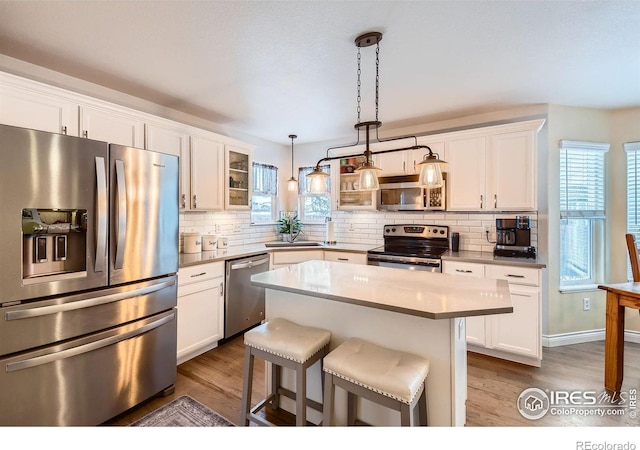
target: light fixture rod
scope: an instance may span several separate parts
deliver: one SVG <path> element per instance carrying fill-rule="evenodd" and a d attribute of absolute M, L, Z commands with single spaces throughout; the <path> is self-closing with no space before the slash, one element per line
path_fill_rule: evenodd
<path fill-rule="evenodd" d="M 401 151 L 423 149 L 428 150 L 429 155 L 439 155 L 431 150 L 431 148 L 425 145 L 416 145 L 402 148 L 385 150 L 375 151 L 369 151 L 370 155 L 389 153 Z M 363 153 L 358 153 L 356 154 L 335 156 L 333 157 L 326 157 L 321 159 L 317 162 L 316 167 L 317 169 L 324 162 L 342 159 L 359 157 L 363 156 Z M 334 148 L 339 148 L 338 146 Z"/>

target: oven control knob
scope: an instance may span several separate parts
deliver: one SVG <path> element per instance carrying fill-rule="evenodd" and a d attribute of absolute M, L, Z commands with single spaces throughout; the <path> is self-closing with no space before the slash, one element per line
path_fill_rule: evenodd
<path fill-rule="evenodd" d="M 390 230 L 388 227 L 386 230 L 385 228 L 385 232 L 389 233 L 390 231 Z"/>
<path fill-rule="evenodd" d="M 445 231 L 444 230 L 440 230 L 440 234 L 445 234 Z"/>
<path fill-rule="evenodd" d="M 438 231 L 439 230 L 435 229 L 434 228 L 433 233 L 437 233 Z"/>
<path fill-rule="evenodd" d="M 394 232 L 396 231 L 396 228 L 393 228 L 391 229 L 393 233 Z"/>

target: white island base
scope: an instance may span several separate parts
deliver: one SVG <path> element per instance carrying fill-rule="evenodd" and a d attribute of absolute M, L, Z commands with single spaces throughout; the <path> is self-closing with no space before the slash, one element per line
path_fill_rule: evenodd
<path fill-rule="evenodd" d="M 331 350 L 350 337 L 360 337 L 379 345 L 420 355 L 428 359 L 431 365 L 427 381 L 428 415 L 430 426 L 464 426 L 466 414 L 465 406 L 466 396 L 466 335 L 464 318 L 440 319 L 436 320 L 283 291 L 266 289 L 266 319 L 278 317 L 286 318 L 299 324 L 324 328 L 331 331 Z M 358 398 L 358 419 L 372 425 L 383 426 L 400 426 L 400 413 Z M 307 389 L 309 398 L 322 402 L 319 362 L 308 369 Z M 347 397 L 345 391 L 336 386 L 333 425 L 346 425 Z M 292 371 L 283 368 L 282 382 L 285 387 L 295 388 L 295 378 Z M 308 407 L 307 416 L 309 421 L 318 424 L 321 420 L 321 414 Z M 280 403 L 285 410 L 295 413 L 295 403 L 289 399 L 282 397 Z"/>
<path fill-rule="evenodd" d="M 359 337 L 381 346 L 422 356 L 431 363 L 427 379 L 428 421 L 429 426 L 464 426 L 467 376 L 465 317 L 509 313 L 514 312 L 507 281 L 479 279 L 454 275 L 324 261 L 309 261 L 288 267 L 252 275 L 252 284 L 264 287 L 266 291 L 266 320 L 281 317 L 303 325 L 323 328 L 331 332 L 330 351 L 350 337 Z M 357 418 L 361 421 L 376 426 L 400 426 L 400 413 L 359 398 Z M 320 363 L 308 368 L 307 394 L 309 398 L 322 403 Z M 336 387 L 332 425 L 346 425 L 347 397 L 345 391 Z M 291 390 L 295 389 L 294 373 L 283 369 L 282 384 Z M 308 420 L 317 424 L 321 422 L 321 414 L 308 408 Z M 289 412 L 295 411 L 294 403 L 287 398 L 281 398 L 281 406 Z"/>

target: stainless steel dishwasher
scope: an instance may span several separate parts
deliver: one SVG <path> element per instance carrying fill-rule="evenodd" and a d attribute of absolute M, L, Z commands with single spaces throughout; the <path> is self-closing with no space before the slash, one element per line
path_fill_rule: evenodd
<path fill-rule="evenodd" d="M 269 270 L 269 256 L 267 253 L 226 261 L 225 316 L 225 325 L 224 338 L 226 339 L 247 329 L 261 322 L 265 316 L 265 288 L 251 285 L 251 276 L 255 274 Z"/>

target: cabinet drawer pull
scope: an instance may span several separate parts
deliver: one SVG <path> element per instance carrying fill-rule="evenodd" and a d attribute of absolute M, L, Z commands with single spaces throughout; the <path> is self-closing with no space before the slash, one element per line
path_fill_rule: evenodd
<path fill-rule="evenodd" d="M 197 196 L 195 193 L 193 196 L 193 205 L 194 209 L 197 208 Z"/>
<path fill-rule="evenodd" d="M 83 136 L 84 138 L 88 138 L 88 131 L 86 130 L 83 131 Z"/>
<path fill-rule="evenodd" d="M 497 194 L 494 194 L 494 209 L 498 208 L 497 207 Z"/>
<path fill-rule="evenodd" d="M 510 274 L 505 274 L 506 277 L 519 278 L 525 278 L 525 276 L 524 275 Z"/>
<path fill-rule="evenodd" d="M 203 276 L 207 274 L 206 272 L 201 272 L 203 273 L 194 274 L 189 277 L 195 278 L 193 277 L 196 277 Z"/>
<path fill-rule="evenodd" d="M 466 270 L 460 269 L 456 269 L 456 272 L 463 273 L 472 273 L 472 270 Z"/>
<path fill-rule="evenodd" d="M 182 194 L 182 199 L 181 208 L 184 209 L 186 208 L 186 194 Z"/>
<path fill-rule="evenodd" d="M 484 208 L 483 207 L 483 195 L 480 195 L 480 209 Z"/>
<path fill-rule="evenodd" d="M 349 259 L 347 258 L 338 257 L 337 260 L 342 261 L 349 261 Z"/>
<path fill-rule="evenodd" d="M 62 126 L 62 134 L 66 135 L 67 133 L 67 126 Z"/>
<path fill-rule="evenodd" d="M 220 284 L 220 292 L 219 296 L 222 297 L 224 294 L 224 287 L 222 281 Z"/>

